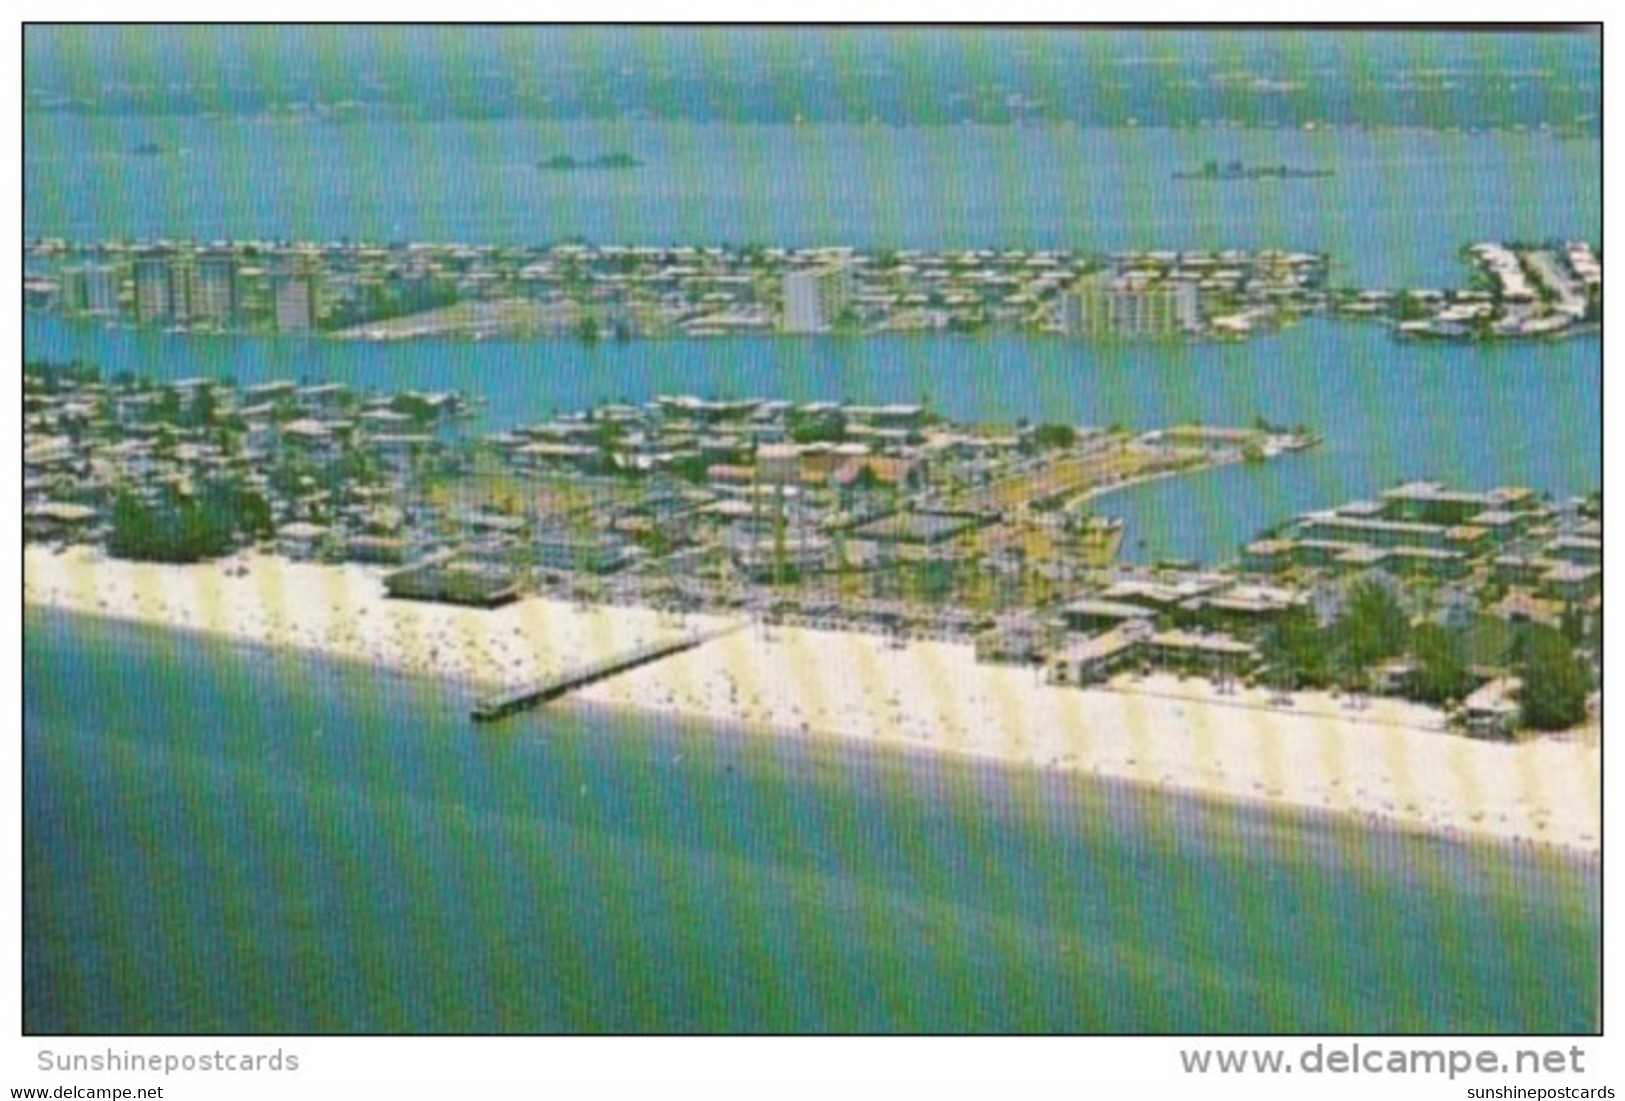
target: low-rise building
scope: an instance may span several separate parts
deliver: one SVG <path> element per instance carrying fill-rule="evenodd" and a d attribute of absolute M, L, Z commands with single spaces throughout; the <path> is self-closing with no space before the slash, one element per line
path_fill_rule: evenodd
<path fill-rule="evenodd" d="M 1082 686 L 1102 683 L 1118 672 L 1132 667 L 1142 656 L 1141 647 L 1145 634 L 1125 626 L 1120 626 L 1102 634 L 1072 641 L 1051 658 L 1048 667 L 1048 680 L 1055 684 Z"/>
<path fill-rule="evenodd" d="M 347 561 L 369 564 L 388 565 L 401 565 L 409 558 L 410 547 L 407 541 L 397 537 L 361 534 L 348 537 L 344 544 L 344 556 Z"/>
<path fill-rule="evenodd" d="M 1151 609 L 1136 604 L 1100 599 L 1080 599 L 1067 604 L 1061 611 L 1062 620 L 1067 630 L 1079 633 L 1089 633 L 1120 626 L 1126 623 L 1139 620 L 1149 622 L 1155 614 Z"/>
<path fill-rule="evenodd" d="M 1600 566 L 1577 565 L 1570 562 L 1557 562 L 1542 576 L 1539 586 L 1542 592 L 1555 598 L 1568 601 L 1584 601 L 1601 594 L 1602 572 Z"/>
<path fill-rule="evenodd" d="M 1600 566 L 1602 562 L 1602 544 L 1600 538 L 1590 538 L 1571 536 L 1565 536 L 1556 539 L 1547 545 L 1545 552 L 1548 557 L 1583 566 Z"/>
<path fill-rule="evenodd" d="M 1269 573 L 1280 572 L 1293 565 L 1296 543 L 1289 539 L 1268 538 L 1254 541 L 1243 548 L 1241 567 L 1248 572 Z"/>
<path fill-rule="evenodd" d="M 308 561 L 322 557 L 329 540 L 330 530 L 327 526 L 303 521 L 295 521 L 281 526 L 277 532 L 277 545 L 279 553 L 293 560 Z"/>
<path fill-rule="evenodd" d="M 519 589 L 512 573 L 495 565 L 455 562 L 448 562 L 407 568 L 388 575 L 384 579 L 387 594 L 393 598 L 419 600 L 494 608 L 518 598 Z"/>
<path fill-rule="evenodd" d="M 1487 682 L 1469 694 L 1463 702 L 1463 719 L 1466 731 L 1470 736 L 1496 740 L 1511 738 L 1515 731 L 1520 711 L 1517 695 L 1522 686 L 1516 677 L 1497 677 Z"/>
<path fill-rule="evenodd" d="M 41 541 L 61 539 L 70 541 L 83 535 L 96 523 L 99 515 L 98 510 L 87 505 L 55 501 L 45 501 L 26 506 L 24 517 L 24 539 L 32 541 Z"/>
<path fill-rule="evenodd" d="M 1256 648 L 1250 644 L 1241 642 L 1227 634 L 1216 632 L 1192 632 L 1176 630 L 1157 633 L 1145 640 L 1147 660 L 1157 667 L 1185 673 L 1237 675 L 1256 664 L 1258 656 Z"/>

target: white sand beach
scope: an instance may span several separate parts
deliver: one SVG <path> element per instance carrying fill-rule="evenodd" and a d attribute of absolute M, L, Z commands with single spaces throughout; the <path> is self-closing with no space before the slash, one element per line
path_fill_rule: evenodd
<path fill-rule="evenodd" d="M 181 566 L 108 559 L 83 546 L 57 553 L 32 545 L 24 551 L 24 601 L 74 611 L 216 633 L 251 643 L 291 647 L 495 687 L 515 685 L 683 632 L 683 627 L 652 609 L 616 607 L 579 608 L 569 603 L 532 598 L 489 610 L 387 598 L 383 581 L 386 570 L 368 566 L 301 563 L 274 556 L 246 555 L 211 563 Z M 688 631 L 721 625 L 723 619 L 689 616 Z"/>
<path fill-rule="evenodd" d="M 877 635 L 779 627 L 742 629 L 694 649 L 583 688 L 572 697 L 595 703 L 744 723 L 786 736 L 836 736 L 1138 782 L 1211 795 L 1352 814 L 1452 836 L 1483 836 L 1595 854 L 1600 846 L 1601 771 L 1595 729 L 1514 744 L 1480 742 L 1444 731 L 1442 712 L 1401 701 L 1375 699 L 1359 710 L 1326 693 L 1299 693 L 1281 707 L 1258 689 L 1223 696 L 1205 681 L 1159 676 L 1088 689 L 1048 686 L 1031 670 L 978 664 L 969 645 L 917 641 L 899 649 Z M 689 615 L 682 625 L 649 609 L 594 608 L 532 597 L 493 611 L 386 600 L 379 570 L 252 557 L 195 566 L 163 566 L 108 560 L 80 547 L 60 553 L 31 545 L 24 553 L 25 600 L 64 609 L 221 633 L 252 642 L 300 647 L 419 672 L 496 684 L 514 684 L 682 631 L 723 626 L 725 619 Z"/>

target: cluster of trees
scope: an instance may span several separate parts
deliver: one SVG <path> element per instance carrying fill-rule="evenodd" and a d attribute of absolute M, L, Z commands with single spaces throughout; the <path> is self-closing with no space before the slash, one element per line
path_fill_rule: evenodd
<path fill-rule="evenodd" d="M 811 414 L 801 410 L 791 410 L 787 415 L 787 432 L 791 441 L 800 444 L 819 442 L 840 443 L 847 440 L 847 427 L 845 415 L 838 411 L 818 414 Z"/>
<path fill-rule="evenodd" d="M 58 392 L 67 381 L 80 386 L 101 382 L 99 367 L 77 360 L 58 362 L 39 360 L 31 360 L 24 363 L 24 377 L 38 379 L 44 392 L 49 394 Z"/>
<path fill-rule="evenodd" d="M 247 430 L 247 423 L 239 414 L 222 412 L 218 394 L 214 385 L 202 385 L 195 388 L 189 396 L 184 396 L 179 389 L 166 385 L 158 388 L 158 398 L 152 409 L 152 419 L 161 424 L 185 428 L 210 428 L 222 425 L 240 433 Z M 283 420 L 294 419 L 292 414 Z M 284 401 L 284 405 L 291 407 L 291 403 Z"/>
<path fill-rule="evenodd" d="M 1587 699 L 1592 687 L 1591 670 L 1575 656 L 1574 647 L 1561 631 L 1542 625 L 1531 625 L 1516 637 L 1513 648 L 1513 664 L 1524 681 L 1520 698 L 1524 724 L 1536 730 L 1560 730 L 1575 725 L 1585 717 Z"/>
<path fill-rule="evenodd" d="M 1034 446 L 1039 450 L 1067 449 L 1076 443 L 1076 431 L 1072 426 L 1064 424 L 1041 423 L 1034 428 L 1031 438 Z"/>
<path fill-rule="evenodd" d="M 1283 423 L 1275 423 L 1270 421 L 1263 414 L 1259 413 L 1253 417 L 1252 426 L 1255 430 L 1269 434 L 1280 435 L 1292 433 L 1301 436 L 1310 435 L 1310 429 L 1306 423 L 1300 422 L 1294 426 L 1289 426 Z"/>
<path fill-rule="evenodd" d="M 1301 608 L 1283 617 L 1262 639 L 1260 648 L 1279 685 L 1286 688 L 1322 688 L 1338 685 L 1356 690 L 1368 687 L 1370 670 L 1382 661 L 1408 656 L 1415 666 L 1407 694 L 1421 701 L 1442 704 L 1463 699 L 1479 682 L 1470 671 L 1474 660 L 1467 632 L 1428 622 L 1414 625 L 1392 591 L 1379 583 L 1365 582 L 1353 587 L 1340 617 L 1323 627 L 1311 611 Z M 1565 630 L 1531 622 L 1515 626 L 1506 653 L 1489 656 L 1523 680 L 1521 699 L 1524 725 L 1539 730 L 1564 729 L 1583 720 L 1592 674 L 1575 647 L 1582 642 L 1583 624 L 1577 613 L 1565 615 Z"/>
<path fill-rule="evenodd" d="M 366 323 L 380 322 L 453 305 L 459 300 L 455 284 L 446 280 L 396 280 L 384 285 L 362 285 L 354 299 L 336 301 L 320 320 L 320 328 L 326 331 L 338 330 Z"/>
<path fill-rule="evenodd" d="M 1322 626 L 1312 611 L 1299 607 L 1282 616 L 1261 641 L 1260 649 L 1282 688 L 1325 688 L 1338 683 L 1353 687 L 1363 682 L 1367 670 L 1379 661 L 1398 655 L 1404 649 L 1409 622 L 1393 593 L 1379 584 L 1368 583 L 1355 587 L 1342 614 L 1330 626 Z"/>
<path fill-rule="evenodd" d="M 114 556 L 133 559 L 185 563 L 221 556 L 231 551 L 241 538 L 266 538 L 275 533 L 269 502 L 258 492 L 232 487 L 211 487 L 192 497 L 169 493 L 151 502 L 125 489 L 115 498 L 108 549 Z"/>

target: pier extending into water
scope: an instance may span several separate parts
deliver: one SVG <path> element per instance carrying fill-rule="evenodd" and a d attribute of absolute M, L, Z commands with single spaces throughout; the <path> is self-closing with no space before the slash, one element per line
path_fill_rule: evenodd
<path fill-rule="evenodd" d="M 486 697 L 477 702 L 471 714 L 473 721 L 482 723 L 496 721 L 518 712 L 548 702 L 576 689 L 628 670 L 695 647 L 739 628 L 735 626 L 718 630 L 691 632 L 678 637 L 652 642 L 606 658 L 565 669 L 554 675 Z"/>

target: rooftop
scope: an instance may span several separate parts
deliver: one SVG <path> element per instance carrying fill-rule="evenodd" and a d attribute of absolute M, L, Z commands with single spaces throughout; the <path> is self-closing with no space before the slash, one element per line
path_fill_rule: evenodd
<path fill-rule="evenodd" d="M 1066 614 L 1105 618 L 1129 619 L 1148 618 L 1154 614 L 1149 609 L 1136 605 L 1099 599 L 1080 599 L 1066 605 L 1063 610 Z"/>

